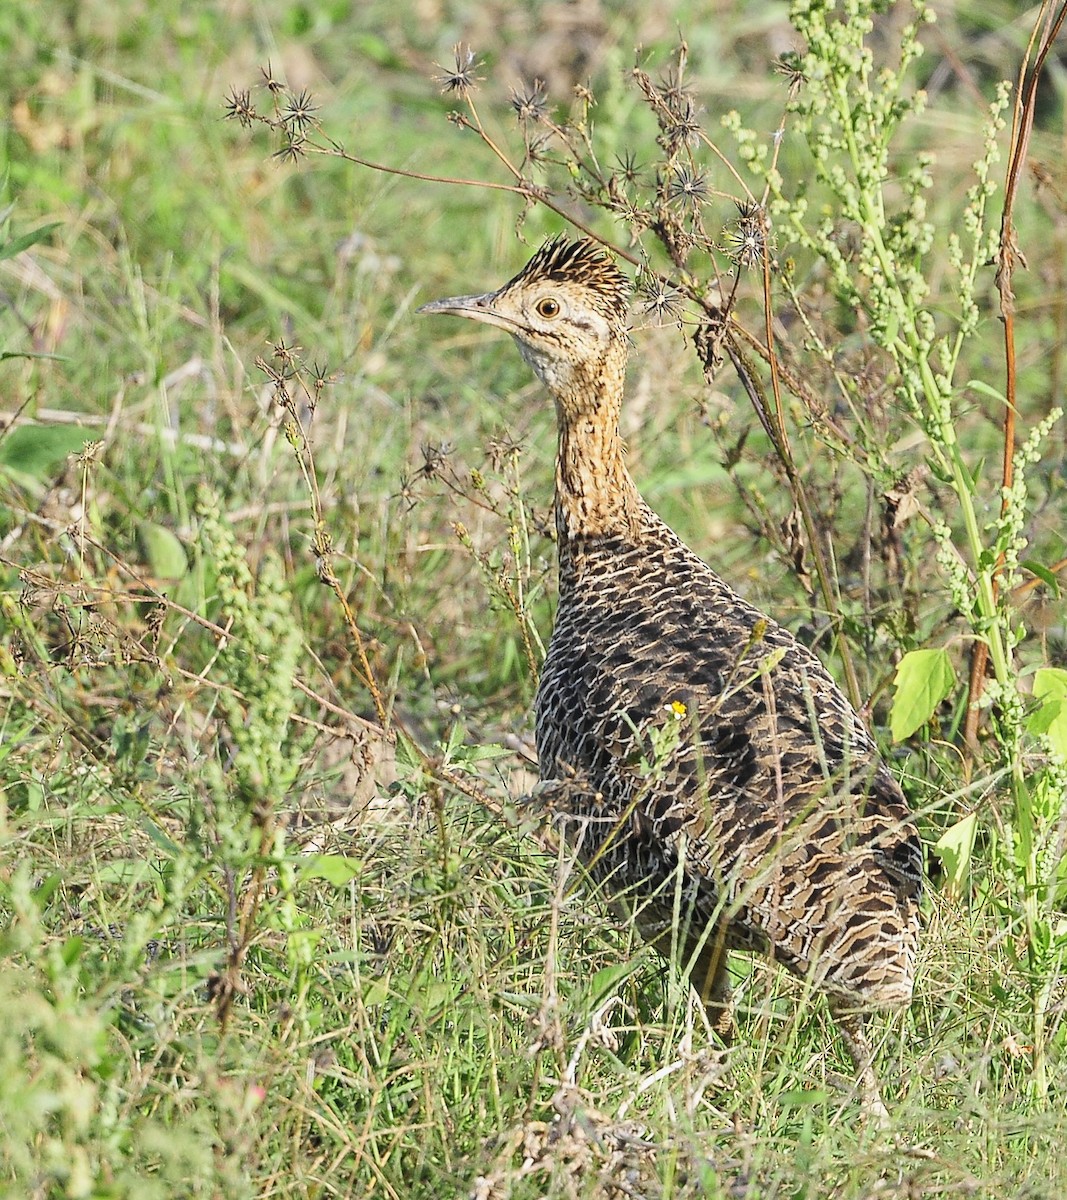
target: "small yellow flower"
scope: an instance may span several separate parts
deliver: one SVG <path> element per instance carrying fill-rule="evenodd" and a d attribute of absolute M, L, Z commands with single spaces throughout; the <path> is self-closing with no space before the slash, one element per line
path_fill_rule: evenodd
<path fill-rule="evenodd" d="M 676 720 L 680 720 L 687 715 L 687 709 L 685 704 L 680 701 L 676 700 L 667 705 L 667 709 Z"/>

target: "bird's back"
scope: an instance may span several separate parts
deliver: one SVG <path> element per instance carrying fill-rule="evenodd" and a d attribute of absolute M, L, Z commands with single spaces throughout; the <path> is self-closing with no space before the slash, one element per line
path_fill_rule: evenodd
<path fill-rule="evenodd" d="M 692 923 L 719 927 L 731 947 L 764 951 L 819 987 L 865 1005 L 896 1005 L 911 999 L 917 939 L 922 854 L 905 802 L 858 716 L 819 661 L 791 635 L 736 595 L 643 502 L 631 535 L 569 539 L 561 548 L 560 604 L 537 700 L 537 741 L 542 780 L 569 780 L 582 855 L 611 890 L 629 892 L 643 933 L 655 941 L 675 918 L 679 886 Z"/>

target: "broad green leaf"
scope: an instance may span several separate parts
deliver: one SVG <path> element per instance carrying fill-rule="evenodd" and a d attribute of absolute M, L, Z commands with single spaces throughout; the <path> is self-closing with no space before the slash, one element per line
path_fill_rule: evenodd
<path fill-rule="evenodd" d="M 894 682 L 895 693 L 890 713 L 890 730 L 894 741 L 900 741 L 910 736 L 931 718 L 942 700 L 949 694 L 957 680 L 947 650 L 940 648 L 909 651 L 902 659 L 897 669 Z"/>
<path fill-rule="evenodd" d="M 442 978 L 423 978 L 412 990 L 411 999 L 417 999 L 426 1014 L 435 1013 L 444 1008 L 452 1001 L 459 985 L 450 980 Z"/>
<path fill-rule="evenodd" d="M 594 974 L 590 983 L 590 996 L 592 1003 L 596 1004 L 610 992 L 622 980 L 633 973 L 634 967 L 631 961 L 611 964 L 600 969 Z"/>
<path fill-rule="evenodd" d="M 11 430 L 0 442 L 0 467 L 37 479 L 47 476 L 53 467 L 71 453 L 80 453 L 94 435 L 88 430 L 70 425 L 45 425 L 23 424 Z"/>
<path fill-rule="evenodd" d="M 139 861 L 131 859 L 115 859 L 95 865 L 93 877 L 96 883 L 112 883 L 128 886 L 142 877 L 145 871 L 144 864 Z"/>
<path fill-rule="evenodd" d="M 362 860 L 338 854 L 323 854 L 315 857 L 300 869 L 300 880 L 321 879 L 338 888 L 344 887 L 361 874 L 364 864 Z"/>
<path fill-rule="evenodd" d="M 1033 692 L 1036 699 L 1040 701 L 1040 707 L 1029 718 L 1028 727 L 1032 732 L 1045 734 L 1056 753 L 1067 760 L 1067 670 L 1059 668 L 1040 668 L 1035 672 Z"/>
<path fill-rule="evenodd" d="M 1064 708 L 1064 702 L 1052 697 L 1046 699 L 1028 715 L 1026 725 L 1028 731 L 1036 735 L 1046 735 Z"/>
<path fill-rule="evenodd" d="M 137 525 L 137 534 L 146 560 L 154 577 L 162 581 L 173 581 L 182 579 L 187 575 L 188 563 L 184 547 L 176 535 L 168 528 L 151 522 L 143 521 Z"/>
<path fill-rule="evenodd" d="M 384 1004 L 389 998 L 389 985 L 387 977 L 377 979 L 364 979 L 363 984 L 364 989 L 362 999 L 364 1004 L 369 1007 Z"/>
<path fill-rule="evenodd" d="M 969 868 L 977 831 L 977 815 L 972 813 L 957 822 L 946 831 L 933 847 L 933 851 L 940 859 L 944 868 L 948 893 L 956 897 L 960 894 Z"/>

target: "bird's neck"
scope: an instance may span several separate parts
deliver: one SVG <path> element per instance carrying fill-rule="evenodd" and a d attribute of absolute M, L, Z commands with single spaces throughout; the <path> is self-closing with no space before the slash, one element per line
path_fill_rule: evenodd
<path fill-rule="evenodd" d="M 622 398 L 625 360 L 624 352 L 619 362 L 609 362 L 565 391 L 555 390 L 558 425 L 558 447 L 556 465 L 555 518 L 561 549 L 575 540 L 617 536 L 635 538 L 640 526 L 641 499 L 624 463 L 624 451 L 617 426 Z"/>

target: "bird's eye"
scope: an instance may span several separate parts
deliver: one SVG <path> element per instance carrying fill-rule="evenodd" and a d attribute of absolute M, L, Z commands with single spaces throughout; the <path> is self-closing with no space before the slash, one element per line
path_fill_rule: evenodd
<path fill-rule="evenodd" d="M 547 297 L 540 300 L 536 305 L 536 310 L 538 314 L 544 318 L 549 319 L 556 317 L 560 311 L 560 304 L 553 298 Z"/>

